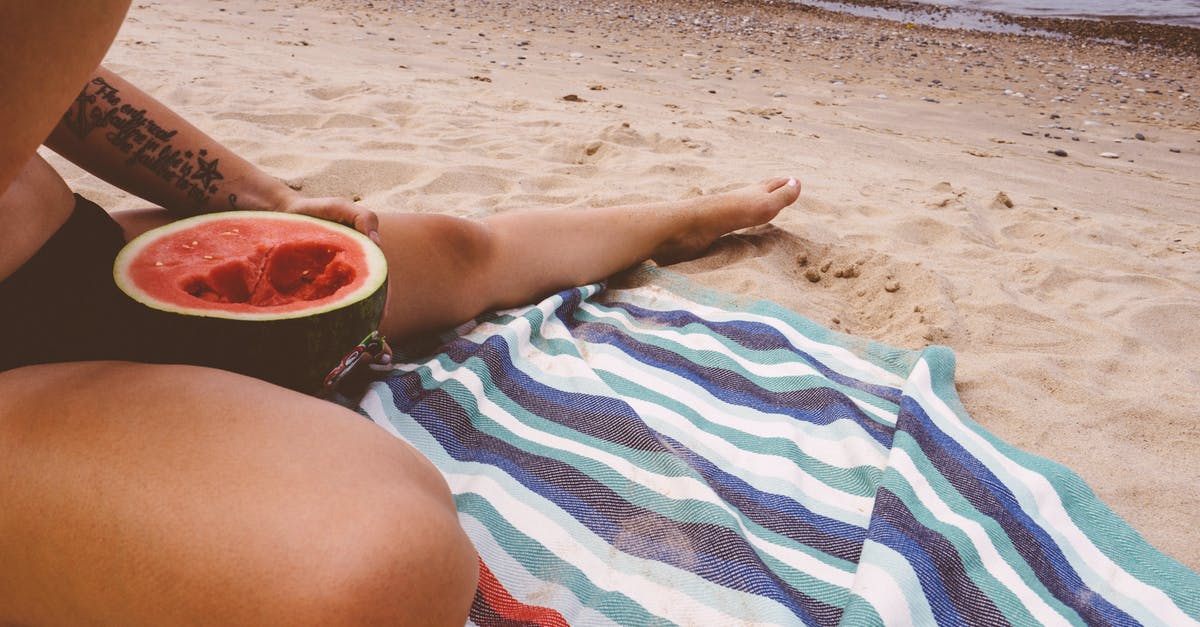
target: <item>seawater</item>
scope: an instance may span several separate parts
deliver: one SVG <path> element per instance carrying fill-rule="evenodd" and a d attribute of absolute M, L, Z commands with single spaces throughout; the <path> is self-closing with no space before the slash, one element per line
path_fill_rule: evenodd
<path fill-rule="evenodd" d="M 915 1 L 924 4 L 934 4 L 947 7 L 999 12 L 1016 15 L 1040 17 L 1063 17 L 1120 20 L 1127 19 L 1146 22 L 1184 25 L 1200 27 L 1200 0 L 939 0 L 932 2 Z"/>
<path fill-rule="evenodd" d="M 1017 32 L 1017 27 L 1002 24 L 989 17 L 989 13 L 1003 13 L 1013 15 L 1039 17 L 1056 17 L 1113 20 L 1132 20 L 1144 22 L 1180 25 L 1200 28 L 1200 0 L 908 0 L 914 2 L 953 10 L 926 14 L 916 11 L 861 5 L 835 0 L 792 0 L 798 3 L 856 15 L 902 21 L 910 21 L 948 28 L 961 28 L 999 32 Z"/>

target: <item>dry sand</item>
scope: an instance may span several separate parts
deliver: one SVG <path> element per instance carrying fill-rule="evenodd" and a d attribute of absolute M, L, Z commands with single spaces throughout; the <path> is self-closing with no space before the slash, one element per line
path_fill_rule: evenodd
<path fill-rule="evenodd" d="M 804 199 L 769 226 L 721 240 L 708 257 L 674 267 L 707 286 L 773 300 L 836 329 L 905 348 L 948 345 L 959 355 L 958 390 L 975 420 L 1015 446 L 1065 464 L 1084 477 L 1101 498 L 1155 545 L 1193 569 L 1200 569 L 1200 331 L 1200 63 L 1197 58 L 1098 44 L 942 31 L 758 4 L 654 2 L 651 8 L 615 2 L 279 2 L 230 0 L 204 3 L 138 2 L 106 62 L 262 167 L 309 193 L 357 196 L 378 211 L 442 212 L 461 215 L 671 199 L 712 192 L 777 174 L 796 174 L 804 183 Z M 144 204 L 74 170 L 67 170 L 73 187 L 114 210 Z"/>

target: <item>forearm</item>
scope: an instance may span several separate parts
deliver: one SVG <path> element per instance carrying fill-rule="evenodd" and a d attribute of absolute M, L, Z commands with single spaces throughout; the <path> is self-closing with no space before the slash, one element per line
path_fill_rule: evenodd
<path fill-rule="evenodd" d="M 122 189 L 167 209 L 183 213 L 197 213 L 238 209 L 274 210 L 283 205 L 294 193 L 285 185 L 235 154 L 205 134 L 161 103 L 102 66 L 90 78 L 45 143 L 51 149 L 97 176 Z"/>

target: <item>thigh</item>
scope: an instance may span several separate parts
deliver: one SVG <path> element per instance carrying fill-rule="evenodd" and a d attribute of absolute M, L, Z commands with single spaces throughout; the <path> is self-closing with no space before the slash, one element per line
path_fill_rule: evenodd
<path fill-rule="evenodd" d="M 344 624 L 362 622 L 464 620 L 474 589 L 475 557 L 459 526 L 444 480 L 418 452 L 349 410 L 244 377 L 204 368 L 104 362 L 31 366 L 0 374 L 0 560 L 0 624 L 172 624 L 194 622 L 233 624 Z"/>

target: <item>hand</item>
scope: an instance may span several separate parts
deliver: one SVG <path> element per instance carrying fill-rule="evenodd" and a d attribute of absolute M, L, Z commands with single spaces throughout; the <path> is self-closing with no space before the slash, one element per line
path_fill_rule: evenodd
<path fill-rule="evenodd" d="M 348 226 L 365 234 L 369 237 L 378 245 L 381 241 L 378 231 L 378 218 L 374 212 L 345 199 L 339 198 L 309 198 L 295 195 L 280 206 L 279 210 L 283 212 L 301 214 L 328 220 Z"/>

